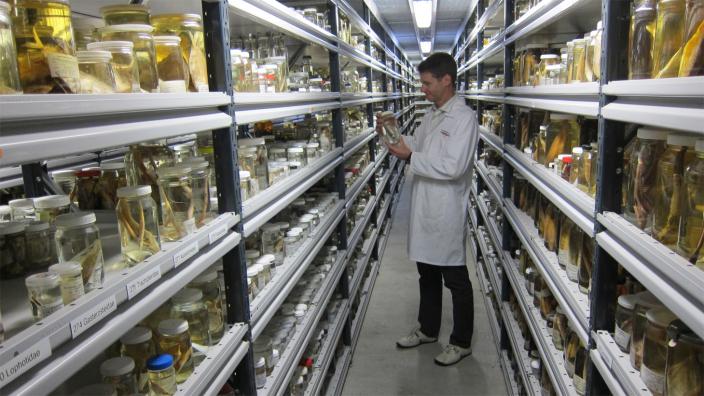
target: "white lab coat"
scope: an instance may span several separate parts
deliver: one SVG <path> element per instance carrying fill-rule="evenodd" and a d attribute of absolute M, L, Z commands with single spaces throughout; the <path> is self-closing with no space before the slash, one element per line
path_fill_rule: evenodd
<path fill-rule="evenodd" d="M 479 134 L 475 112 L 465 104 L 463 99 L 456 95 L 441 108 L 447 111 L 432 130 L 431 120 L 433 113 L 440 109 L 431 109 L 425 115 L 413 136 L 403 136 L 412 153 L 410 167 L 412 189 L 407 250 L 410 260 L 441 266 L 458 266 L 466 264 L 466 247 L 467 207 L 474 160 Z"/>

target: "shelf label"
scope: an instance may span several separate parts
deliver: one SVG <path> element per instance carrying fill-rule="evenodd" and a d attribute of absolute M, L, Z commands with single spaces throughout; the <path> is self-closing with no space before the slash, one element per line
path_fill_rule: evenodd
<path fill-rule="evenodd" d="M 160 279 L 162 275 L 161 273 L 160 266 L 156 265 L 152 269 L 141 275 L 141 277 L 135 280 L 130 282 L 126 285 L 128 300 L 130 300 L 145 289 Z"/>
<path fill-rule="evenodd" d="M 84 313 L 78 318 L 70 322 L 71 332 L 74 339 L 111 313 L 115 311 L 117 306 L 115 296 L 113 295 L 100 302 L 88 311 Z"/>
<path fill-rule="evenodd" d="M 18 354 L 0 368 L 0 388 L 9 383 L 17 377 L 23 374 L 44 360 L 50 357 L 52 353 L 50 343 L 48 337 L 39 341 L 26 350 Z"/>
<path fill-rule="evenodd" d="M 223 236 L 227 233 L 228 229 L 227 227 L 223 225 L 217 228 L 209 233 L 209 240 L 210 244 L 212 244 Z"/>
<path fill-rule="evenodd" d="M 192 243 L 188 246 L 174 255 L 173 258 L 174 262 L 174 266 L 177 267 L 198 253 L 199 249 L 197 241 Z"/>

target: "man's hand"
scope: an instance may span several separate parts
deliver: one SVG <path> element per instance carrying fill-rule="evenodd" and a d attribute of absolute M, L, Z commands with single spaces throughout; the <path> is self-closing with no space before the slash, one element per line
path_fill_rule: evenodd
<path fill-rule="evenodd" d="M 392 145 L 388 144 L 386 145 L 390 153 L 403 160 L 407 160 L 411 154 L 411 150 L 406 144 L 404 140 L 403 135 L 396 145 Z"/>

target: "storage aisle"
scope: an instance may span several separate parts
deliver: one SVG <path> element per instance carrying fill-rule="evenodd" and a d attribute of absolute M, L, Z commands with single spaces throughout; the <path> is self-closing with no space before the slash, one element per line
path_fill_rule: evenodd
<path fill-rule="evenodd" d="M 445 288 L 443 304 L 443 322 L 439 342 L 407 350 L 398 349 L 395 345 L 396 339 L 405 334 L 416 324 L 418 298 L 417 275 L 414 263 L 409 260 L 406 251 L 407 219 L 410 201 L 410 175 L 404 186 L 385 253 L 381 262 L 380 270 L 343 392 L 346 395 L 435 394 L 505 395 L 506 389 L 494 342 L 484 342 L 492 337 L 487 314 L 476 276 L 473 259 L 469 257 L 471 279 L 474 291 L 475 325 L 473 340 L 473 354 L 454 366 L 442 367 L 435 364 L 433 359 L 441 350 L 443 344 L 448 342 L 452 324 L 450 292 Z"/>

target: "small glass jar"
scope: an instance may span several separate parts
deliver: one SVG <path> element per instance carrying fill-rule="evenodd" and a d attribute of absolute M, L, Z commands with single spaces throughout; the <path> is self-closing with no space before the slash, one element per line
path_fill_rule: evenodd
<path fill-rule="evenodd" d="M 8 204 L 11 210 L 11 221 L 19 221 L 27 219 L 31 220 L 35 218 L 35 213 L 34 200 L 27 198 L 22 199 L 18 199 L 10 200 Z"/>
<path fill-rule="evenodd" d="M 114 357 L 103 362 L 100 366 L 100 372 L 104 382 L 113 385 L 117 392 L 118 396 L 127 396 L 135 394 L 137 391 L 137 382 L 135 372 L 135 363 L 133 359 L 129 357 L 124 356 L 122 357 Z"/>
<path fill-rule="evenodd" d="M 186 66 L 182 57 L 180 43 L 181 39 L 177 36 L 155 36 L 153 37 L 156 54 L 156 62 L 159 80 L 159 90 L 163 93 L 180 93 L 187 92 L 188 77 Z"/>
<path fill-rule="evenodd" d="M 81 210 L 96 210 L 101 208 L 101 202 L 100 179 L 101 171 L 97 168 L 86 168 L 76 173 L 76 198 L 78 201 L 78 205 Z"/>
<path fill-rule="evenodd" d="M 170 241 L 175 241 L 194 232 L 196 228 L 195 219 L 193 216 L 194 210 L 194 206 L 192 192 L 192 180 L 191 173 L 192 169 L 188 166 L 176 166 L 172 167 L 158 168 L 160 195 L 162 199 L 161 204 L 161 223 L 162 227 L 160 233 L 163 240 Z"/>
<path fill-rule="evenodd" d="M 164 14 L 162 15 L 155 15 L 151 17 L 152 24 L 155 28 L 157 33 L 163 35 L 172 35 L 180 37 L 180 43 L 182 56 L 186 64 L 188 79 L 188 92 L 209 92 L 207 68 L 205 49 L 204 31 L 201 16 L 197 14 Z"/>
<path fill-rule="evenodd" d="M 51 264 L 57 261 L 56 247 L 54 241 L 55 230 L 51 227 L 49 223 L 40 221 L 33 221 L 27 224 L 25 231 L 25 247 L 26 251 L 25 266 L 26 270 L 31 272 L 45 269 Z"/>
<path fill-rule="evenodd" d="M 220 286 L 218 279 L 218 273 L 215 271 L 208 271 L 194 279 L 189 285 L 189 287 L 200 290 L 203 296 L 203 301 L 208 312 L 208 320 L 210 337 L 213 345 L 218 343 L 224 335 L 225 329 L 225 313 L 222 296 L 225 291 Z"/>
<path fill-rule="evenodd" d="M 667 352 L 667 331 L 669 324 L 678 318 L 668 308 L 660 307 L 657 308 L 651 309 L 646 312 L 647 325 L 645 330 L 642 359 L 642 364 L 640 370 L 641 378 L 653 395 L 660 396 L 664 395 L 665 389 L 666 360 Z"/>
<path fill-rule="evenodd" d="M 28 295 L 31 305 L 33 317 L 35 321 L 39 321 L 47 317 L 53 313 L 64 307 L 60 286 L 60 278 L 58 274 L 50 272 L 43 272 L 28 276 L 25 280 L 25 285 L 28 291 Z"/>
<path fill-rule="evenodd" d="M 152 357 L 147 361 L 148 377 L 148 389 L 149 395 L 158 396 L 169 396 L 174 395 L 177 391 L 177 377 L 174 363 L 174 357 L 169 354 L 161 354 Z"/>
<path fill-rule="evenodd" d="M 26 254 L 27 256 L 25 233 L 26 223 L 22 222 L 12 221 L 13 222 L 0 223 L 0 275 L 3 279 L 7 279 L 22 276 L 25 272 Z"/>
<path fill-rule="evenodd" d="M 262 265 L 263 270 L 268 276 L 267 283 L 271 281 L 276 273 L 276 265 L 274 255 L 270 254 L 265 254 L 257 260 L 256 264 Z"/>
<path fill-rule="evenodd" d="M 271 337 L 263 334 L 258 337 L 254 343 L 253 349 L 255 356 L 255 360 L 262 356 L 265 360 L 267 369 L 267 376 L 269 376 L 273 370 L 274 366 L 272 363 L 273 359 L 273 346 Z"/>
<path fill-rule="evenodd" d="M 130 150 L 125 157 L 126 171 L 127 181 L 129 186 L 144 185 L 150 185 L 152 188 L 152 197 L 157 205 L 161 214 L 161 200 L 158 182 L 157 168 L 172 166 L 176 162 L 175 153 L 171 148 L 167 146 L 165 141 L 156 142 L 142 143 L 130 146 Z"/>
<path fill-rule="evenodd" d="M 636 370 L 640 370 L 642 361 L 645 335 L 647 324 L 647 319 L 646 315 L 648 310 L 663 306 L 651 293 L 647 292 L 640 293 L 635 305 L 632 316 L 632 330 L 630 348 L 630 360 L 631 364 Z"/>
<path fill-rule="evenodd" d="M 155 355 L 156 351 L 154 342 L 152 338 L 152 332 L 149 328 L 137 326 L 131 329 L 120 338 L 122 346 L 122 354 L 133 359 L 135 366 L 135 374 L 137 378 L 137 393 L 146 394 L 149 390 L 148 361 Z M 173 365 L 173 360 L 171 366 Z"/>
<path fill-rule="evenodd" d="M 11 6 L 5 2 L 0 2 L 0 90 L 0 94 L 18 94 L 22 93 L 22 89 L 19 76 L 17 61 L 17 52 L 12 31 L 12 21 L 10 16 Z"/>
<path fill-rule="evenodd" d="M 201 228 L 216 216 L 210 205 L 210 176 L 211 170 L 207 161 L 194 158 L 184 163 L 191 168 L 190 174 L 192 181 L 192 196 L 194 211 L 194 216 L 197 228 Z"/>
<path fill-rule="evenodd" d="M 174 367 L 176 374 L 176 383 L 184 383 L 192 373 L 194 368 L 193 352 L 189 330 L 189 325 L 188 321 L 181 319 L 168 319 L 160 322 L 158 326 L 159 340 L 158 338 L 157 352 L 172 355 L 174 359 Z M 150 376 L 150 384 L 151 382 L 151 374 Z"/>
<path fill-rule="evenodd" d="M 250 249 L 245 251 L 245 255 L 247 266 L 252 266 L 250 265 L 256 264 L 255 263 L 261 255 L 259 250 L 254 249 Z"/>
<path fill-rule="evenodd" d="M 320 144 L 316 142 L 311 142 L 313 143 L 309 143 L 305 146 L 305 150 L 306 164 L 310 164 L 318 158 L 320 149 Z"/>
<path fill-rule="evenodd" d="M 159 86 L 158 75 L 156 63 L 156 55 L 153 37 L 152 33 L 155 29 L 151 26 L 146 24 L 119 24 L 117 25 L 111 25 L 98 29 L 101 35 L 101 39 L 105 41 L 131 41 L 134 46 L 134 51 L 138 66 L 139 72 L 140 87 L 145 92 L 159 92 Z"/>
<path fill-rule="evenodd" d="M 117 190 L 117 195 L 119 199 L 116 210 L 118 222 L 118 229 L 120 236 L 120 246 L 123 259 L 128 265 L 132 266 L 157 253 L 161 248 L 159 236 L 158 217 L 158 211 L 156 205 L 151 195 L 151 186 L 137 186 L 135 187 L 122 187 Z"/>
<path fill-rule="evenodd" d="M 680 320 L 675 320 L 669 326 L 667 330 L 667 350 L 666 354 L 667 358 L 666 366 L 665 391 L 665 395 L 701 395 L 704 391 L 704 349 L 704 341 L 699 337 L 687 326 Z"/>
<path fill-rule="evenodd" d="M 54 224 L 56 217 L 61 214 L 69 213 L 70 205 L 70 198 L 66 195 L 50 195 L 34 199 L 35 215 L 38 220 L 52 224 Z"/>
<path fill-rule="evenodd" d="M 639 294 L 630 294 L 626 295 L 622 295 L 618 297 L 615 318 L 615 323 L 614 340 L 619 348 L 623 352 L 628 352 L 630 347 L 630 341 L 633 328 L 633 311 L 636 303 L 639 298 Z"/>
<path fill-rule="evenodd" d="M 11 221 L 11 208 L 7 205 L 0 205 L 0 223 L 7 222 Z"/>
<path fill-rule="evenodd" d="M 552 337 L 553 343 L 556 349 L 561 351 L 564 350 L 564 343 L 568 335 L 568 328 L 569 330 L 568 320 L 561 307 L 558 305 L 555 310 L 555 315 L 553 321 L 553 326 Z"/>
<path fill-rule="evenodd" d="M 251 186 L 250 171 L 239 171 L 239 178 L 241 199 L 242 203 L 246 201 L 254 195 L 251 190 Z"/>
<path fill-rule="evenodd" d="M 587 80 L 586 76 L 585 67 L 587 44 L 589 41 L 588 37 L 587 39 L 576 39 L 572 41 L 574 46 L 573 50 L 574 58 L 572 64 L 571 83 L 586 82 Z"/>
<path fill-rule="evenodd" d="M 255 384 L 257 389 L 261 389 L 266 385 L 267 371 L 266 360 L 263 356 L 259 356 L 255 361 L 254 367 L 255 369 Z"/>
<path fill-rule="evenodd" d="M 238 145 L 239 151 L 254 155 L 253 163 L 251 169 L 246 169 L 250 171 L 253 182 L 258 184 L 255 188 L 259 191 L 265 190 L 269 185 L 268 166 L 269 158 L 265 139 L 261 138 L 255 138 L 253 139 L 238 139 Z"/>
<path fill-rule="evenodd" d="M 287 232 L 286 237 L 289 240 L 285 240 L 285 243 L 287 255 L 293 254 L 297 251 L 301 244 L 302 240 L 302 231 L 299 227 L 294 227 L 289 231 Z"/>
<path fill-rule="evenodd" d="M 264 224 L 261 229 L 261 240 L 262 252 L 265 254 L 272 254 L 275 258 L 276 267 L 282 265 L 285 256 L 284 249 L 284 236 L 278 225 L 274 224 Z"/>
<path fill-rule="evenodd" d="M 103 268 L 104 261 L 99 229 L 95 224 L 96 220 L 95 214 L 91 212 L 79 212 L 59 215 L 56 220 L 57 229 L 55 237 L 59 262 L 76 261 L 82 266 L 83 282 L 86 293 L 102 285 L 104 276 Z"/>
<path fill-rule="evenodd" d="M 291 147 L 287 149 L 287 160 L 290 161 L 300 162 L 301 164 L 305 164 L 305 158 L 304 149 L 300 147 Z"/>
<path fill-rule="evenodd" d="M 55 264 L 49 267 L 49 272 L 59 274 L 60 287 L 63 303 L 65 306 L 84 295 L 84 289 L 81 265 L 75 262 L 65 262 L 63 263 Z"/>
<path fill-rule="evenodd" d="M 76 170 L 72 169 L 65 169 L 67 170 L 62 170 L 51 172 L 51 176 L 54 181 L 60 188 L 62 192 L 66 195 L 71 195 L 74 191 L 75 186 L 76 182 L 76 178 L 75 174 Z"/>
<path fill-rule="evenodd" d="M 253 263 L 250 267 L 255 275 L 256 275 L 256 280 L 257 286 L 260 291 L 266 286 L 268 282 L 267 278 L 268 278 L 267 274 L 264 270 L 264 267 L 260 264 Z"/>
<path fill-rule="evenodd" d="M 147 25 L 151 24 L 149 8 L 147 6 L 138 4 L 128 4 L 124 5 L 113 5 L 101 7 L 100 12 L 106 25 L 137 24 L 142 24 Z"/>
<path fill-rule="evenodd" d="M 538 66 L 537 79 L 537 85 L 550 85 L 551 81 L 552 81 L 548 75 L 548 67 L 556 65 L 559 65 L 559 56 L 554 54 L 542 54 L 540 57 L 540 62 Z"/>
<path fill-rule="evenodd" d="M 106 210 L 112 210 L 116 208 L 118 197 L 117 192 L 119 188 L 127 186 L 124 160 L 119 162 L 101 163 L 101 174 L 99 179 L 100 201 L 100 208 Z"/>
<path fill-rule="evenodd" d="M 247 268 L 248 292 L 250 295 L 250 302 L 254 300 L 258 295 L 260 291 L 259 282 L 259 268 L 255 266 L 251 266 Z"/>
<path fill-rule="evenodd" d="M 192 288 L 184 288 L 175 294 L 171 299 L 172 304 L 171 317 L 186 320 L 188 324 L 190 336 L 192 343 L 202 346 L 207 346 L 212 345 L 210 334 L 209 314 L 203 300 L 203 293 L 201 290 Z"/>
<path fill-rule="evenodd" d="M 77 57 L 81 79 L 79 93 L 86 94 L 102 94 L 113 93 L 117 90 L 114 73 L 111 65 L 112 59 L 112 53 L 108 51 L 93 50 L 95 51 L 77 51 Z"/>

